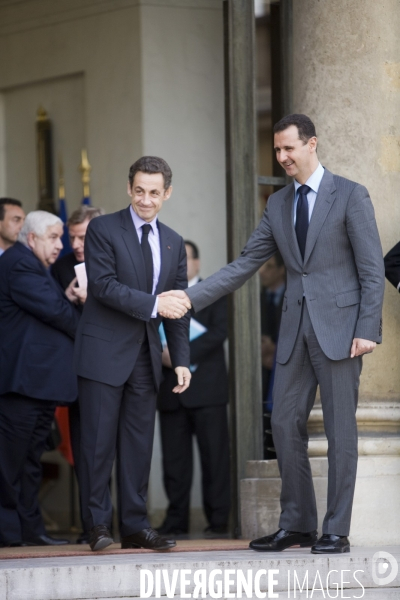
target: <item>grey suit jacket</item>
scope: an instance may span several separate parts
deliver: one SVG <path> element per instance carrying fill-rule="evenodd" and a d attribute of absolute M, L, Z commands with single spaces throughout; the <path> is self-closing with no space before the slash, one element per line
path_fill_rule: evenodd
<path fill-rule="evenodd" d="M 195 311 L 200 310 L 220 297 L 241 287 L 278 248 L 282 255 L 287 271 L 287 287 L 283 302 L 281 326 L 276 360 L 283 365 L 290 359 L 300 323 L 303 295 L 306 302 L 317 339 L 325 355 L 332 360 L 340 360 L 349 357 L 353 337 L 362 338 L 380 343 L 382 334 L 381 317 L 384 287 L 384 266 L 381 246 L 372 204 L 366 188 L 356 183 L 333 174 L 325 169 L 310 222 L 308 232 L 304 260 L 301 256 L 295 232 L 293 214 L 294 185 L 290 184 L 270 197 L 260 223 L 249 239 L 240 257 L 207 279 L 186 290 Z"/>

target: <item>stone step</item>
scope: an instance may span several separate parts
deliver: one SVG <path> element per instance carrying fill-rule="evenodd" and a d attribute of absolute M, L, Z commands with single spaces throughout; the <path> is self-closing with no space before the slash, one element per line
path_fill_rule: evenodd
<path fill-rule="evenodd" d="M 164 582 L 158 591 L 154 586 L 158 578 L 167 577 L 167 583 L 177 578 L 174 598 L 195 597 L 196 583 L 204 580 L 206 597 L 239 597 L 237 585 L 244 578 L 250 578 L 253 583 L 259 577 L 261 595 L 252 590 L 241 594 L 243 598 L 269 597 L 284 598 L 365 598 L 376 600 L 400 598 L 400 578 L 398 566 L 400 558 L 400 546 L 383 548 L 370 548 L 354 547 L 348 555 L 311 555 L 309 549 L 291 549 L 281 553 L 257 553 L 249 550 L 128 554 L 114 555 L 98 554 L 91 556 L 26 559 L 7 559 L 0 561 L 0 600 L 114 600 L 122 598 L 165 598 L 166 594 Z M 149 580 L 153 581 L 152 594 L 145 596 Z M 202 590 L 197 587 L 197 597 L 202 597 Z M 385 586 L 380 585 L 384 577 L 387 581 Z M 268 597 L 268 575 L 271 579 Z"/>

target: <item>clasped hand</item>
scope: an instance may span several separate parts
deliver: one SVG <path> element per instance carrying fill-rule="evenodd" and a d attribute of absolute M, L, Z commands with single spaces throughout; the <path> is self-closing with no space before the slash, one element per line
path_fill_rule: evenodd
<path fill-rule="evenodd" d="M 164 292 L 158 296 L 158 313 L 165 318 L 176 319 L 183 317 L 191 307 L 191 303 L 189 298 L 183 290 L 172 290 L 167 292 Z"/>
<path fill-rule="evenodd" d="M 70 302 L 77 304 L 84 304 L 86 300 L 87 296 L 87 289 L 83 288 L 76 287 L 77 280 L 76 276 L 71 282 L 67 288 L 66 287 L 65 293 Z"/>

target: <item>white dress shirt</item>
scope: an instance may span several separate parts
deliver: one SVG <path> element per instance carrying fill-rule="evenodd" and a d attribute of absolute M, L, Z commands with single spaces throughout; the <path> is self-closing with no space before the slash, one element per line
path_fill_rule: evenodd
<path fill-rule="evenodd" d="M 324 167 L 318 162 L 318 166 L 306 182 L 305 184 L 311 188 L 307 195 L 308 204 L 309 212 L 309 222 L 310 222 L 315 203 L 317 196 L 318 191 L 322 178 L 324 174 Z M 298 189 L 301 185 L 297 180 L 294 180 L 295 191 L 294 208 L 294 226 L 296 223 L 296 215 L 298 199 L 299 196 Z"/>
<path fill-rule="evenodd" d="M 133 209 L 130 205 L 130 210 L 133 222 L 138 236 L 139 242 L 141 245 L 142 235 L 143 234 L 142 227 L 144 225 L 150 225 L 151 227 L 148 238 L 152 253 L 153 263 L 153 283 L 152 294 L 154 294 L 159 280 L 161 265 L 161 261 L 160 238 L 157 223 L 157 216 L 150 222 L 144 221 Z M 155 304 L 150 318 L 156 318 L 158 310 L 158 297 L 156 297 Z"/>

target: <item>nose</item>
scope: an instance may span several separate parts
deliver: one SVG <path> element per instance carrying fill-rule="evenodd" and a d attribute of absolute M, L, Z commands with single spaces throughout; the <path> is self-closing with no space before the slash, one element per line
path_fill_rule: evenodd
<path fill-rule="evenodd" d="M 283 163 L 284 162 L 286 161 L 288 157 L 287 158 L 287 153 L 283 150 L 281 150 L 279 158 L 279 162 Z"/>
<path fill-rule="evenodd" d="M 62 250 L 63 248 L 63 244 L 61 238 L 58 238 L 56 244 L 56 249 L 58 250 Z"/>

